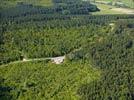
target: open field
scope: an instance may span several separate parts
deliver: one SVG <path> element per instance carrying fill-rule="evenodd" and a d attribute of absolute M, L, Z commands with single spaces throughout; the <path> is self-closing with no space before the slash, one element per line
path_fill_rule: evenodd
<path fill-rule="evenodd" d="M 92 14 L 96 15 L 109 14 L 122 14 L 124 13 L 119 11 L 113 10 L 111 10 L 116 8 L 116 7 L 108 5 L 102 4 L 96 4 L 97 6 L 100 10 L 99 12 L 95 12 Z"/>
<path fill-rule="evenodd" d="M 52 0 L 13 0 L 15 1 L 9 0 L 10 1 L 5 0 L 1 0 L 0 3 L 0 9 L 6 8 L 13 7 L 18 3 L 16 2 L 22 2 L 29 3 L 34 5 L 47 6 L 52 6 L 53 5 Z"/>
<path fill-rule="evenodd" d="M 97 6 L 100 10 L 99 12 L 95 12 L 92 14 L 97 15 L 98 15 L 101 14 L 99 15 L 106 14 L 134 14 L 134 10 L 133 9 L 121 8 L 117 8 L 117 7 L 104 4 L 96 4 Z"/>
<path fill-rule="evenodd" d="M 8 65 L 7 67 L 2 67 L 1 65 L 0 72 L 0 78 L 4 78 L 4 84 L 6 84 L 8 88 L 8 86 L 15 88 L 12 90 L 11 91 L 13 95 L 18 94 L 19 97 L 18 98 L 22 100 L 35 100 L 39 99 L 50 100 L 74 100 L 78 99 L 78 96 L 76 94 L 77 90 L 80 86 L 81 84 L 85 84 L 90 82 L 93 80 L 98 78 L 100 73 L 99 71 L 91 67 L 89 63 L 85 63 L 85 64 L 80 61 L 81 62 L 72 62 L 66 63 L 59 65 L 54 64 L 45 62 L 46 61 L 41 61 L 43 62 L 27 62 L 15 64 Z"/>
<path fill-rule="evenodd" d="M 129 7 L 134 8 L 134 1 L 132 4 L 132 0 L 116 0 L 118 3 L 118 1 L 123 3 Z M 98 1 L 102 1 L 111 2 L 115 0 L 95 0 Z"/>

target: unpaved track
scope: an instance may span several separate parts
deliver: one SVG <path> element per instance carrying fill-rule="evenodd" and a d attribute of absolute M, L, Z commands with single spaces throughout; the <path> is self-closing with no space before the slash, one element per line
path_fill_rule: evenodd
<path fill-rule="evenodd" d="M 37 61 L 41 61 L 50 60 L 54 62 L 52 63 L 58 64 L 62 63 L 64 61 L 65 57 L 66 56 L 58 56 L 60 57 L 55 57 L 41 58 L 37 58 L 29 59 L 25 59 L 18 61 L 14 61 L 7 64 L 0 65 L 0 66 L 4 67 L 2 66 L 6 66 L 12 64 L 22 63 L 27 62 Z"/>

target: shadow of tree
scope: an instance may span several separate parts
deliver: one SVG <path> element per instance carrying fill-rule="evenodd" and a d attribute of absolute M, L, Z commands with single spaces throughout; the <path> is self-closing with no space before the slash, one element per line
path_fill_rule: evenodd
<path fill-rule="evenodd" d="M 4 80 L 1 76 L 0 78 L 0 100 L 11 100 L 12 98 L 12 94 L 11 96 L 10 91 L 13 89 L 11 87 L 7 86 L 5 86 L 4 81 Z"/>

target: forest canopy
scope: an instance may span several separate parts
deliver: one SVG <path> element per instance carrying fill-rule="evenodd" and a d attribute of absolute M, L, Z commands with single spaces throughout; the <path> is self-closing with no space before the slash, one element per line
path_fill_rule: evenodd
<path fill-rule="evenodd" d="M 38 4 L 36 5 L 37 0 L 35 1 L 24 2 L 24 0 L 17 2 L 17 0 L 14 1 L 15 5 L 8 7 L 9 0 L 8 0 L 4 7 L 0 10 L 0 100 L 23 100 L 35 100 L 39 99 L 44 100 L 52 100 L 50 99 L 59 100 L 75 100 L 79 99 L 84 100 L 134 100 L 134 31 L 134 15 L 119 14 L 113 15 L 92 15 L 91 12 L 95 12 L 100 10 L 96 6 L 88 1 L 74 0 L 51 0 L 50 5 L 48 6 L 37 5 L 43 2 L 39 0 Z M 60 57 L 63 56 L 65 57 L 64 61 L 58 65 L 55 64 L 51 58 Z M 33 59 L 38 59 L 36 61 Z"/>

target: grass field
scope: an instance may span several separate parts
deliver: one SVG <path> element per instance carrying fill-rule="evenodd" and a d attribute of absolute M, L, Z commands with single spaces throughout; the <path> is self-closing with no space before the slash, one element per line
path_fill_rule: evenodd
<path fill-rule="evenodd" d="M 34 5 L 40 5 L 40 6 L 52 6 L 52 0 L 21 0 L 22 2 L 30 3 L 30 4 L 34 4 Z M 19 0 L 20 1 L 20 0 Z"/>
<path fill-rule="evenodd" d="M 2 67 L 1 65 L 0 72 L 0 78 L 4 78 L 4 80 L 5 80 L 3 84 L 7 86 L 14 87 L 14 91 L 13 89 L 10 93 L 15 96 L 17 93 L 18 95 L 18 99 L 16 100 L 74 100 L 78 99 L 78 96 L 76 94 L 77 89 L 83 84 L 89 83 L 90 82 L 96 79 L 100 76 L 100 72 L 97 70 L 92 68 L 89 63 L 83 63 L 80 61 L 78 62 L 71 62 L 67 63 L 67 62 L 60 65 L 56 65 L 51 63 L 41 62 L 33 62 L 16 64 L 10 65 L 6 67 Z"/>
<path fill-rule="evenodd" d="M 129 7 L 134 8 L 134 2 L 132 2 L 132 0 L 115 0 L 120 2 L 121 2 L 128 6 Z M 114 0 L 95 0 L 98 1 L 111 1 L 109 2 L 116 1 Z"/>
<path fill-rule="evenodd" d="M 52 6 L 53 5 L 52 0 L 0 0 L 0 9 L 13 7 L 14 6 L 18 3 L 16 2 L 22 2 L 29 3 L 34 5 L 47 6 Z"/>
<path fill-rule="evenodd" d="M 116 7 L 108 5 L 102 4 L 96 4 L 97 6 L 100 10 L 99 12 L 95 12 L 91 14 L 96 15 L 109 14 L 124 14 L 122 12 L 110 10 Z"/>
<path fill-rule="evenodd" d="M 94 12 L 92 13 L 93 15 L 103 15 L 103 14 L 134 14 L 134 9 L 130 9 L 130 8 L 119 8 L 119 7 L 116 7 L 111 5 L 106 5 L 106 4 L 99 4 L 99 3 L 95 3 L 96 6 L 101 10 L 99 12 Z M 108 0 L 107 0 L 108 1 Z M 110 1 L 110 0 L 109 1 Z"/>

